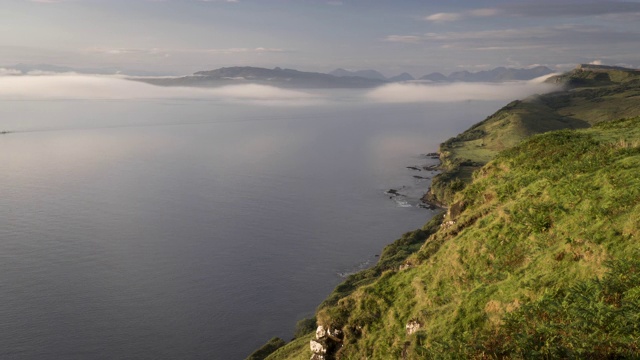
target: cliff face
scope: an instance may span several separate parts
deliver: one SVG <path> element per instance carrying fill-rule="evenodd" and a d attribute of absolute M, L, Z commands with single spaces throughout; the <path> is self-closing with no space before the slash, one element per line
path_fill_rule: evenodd
<path fill-rule="evenodd" d="M 317 321 L 322 327 L 341 330 L 341 341 L 335 352 L 324 354 L 325 358 L 354 359 L 492 358 L 497 357 L 600 358 L 637 357 L 640 353 L 640 176 L 640 93 L 635 79 L 610 85 L 572 90 L 512 103 L 442 146 L 441 154 L 448 178 L 441 183 L 450 190 L 446 195 L 449 211 L 418 230 L 407 234 L 386 248 L 378 266 L 347 278 L 318 309 Z M 270 355 L 269 359 L 310 359 L 312 334 L 303 336 Z M 636 114 L 632 118 L 612 120 L 620 114 Z"/>
<path fill-rule="evenodd" d="M 448 357 L 481 358 L 487 355 L 527 358 L 536 354 L 551 357 L 603 358 L 613 356 L 632 356 L 640 351 L 640 327 L 630 324 L 640 318 L 640 263 L 638 250 L 640 223 L 640 118 L 599 124 L 587 130 L 553 132 L 537 136 L 503 153 L 476 173 L 473 183 L 454 197 L 454 204 L 438 229 L 402 267 L 385 273 L 371 285 L 360 288 L 334 305 L 319 310 L 319 323 L 341 326 L 345 333 L 345 344 L 340 353 L 343 358 L 403 358 L 412 359 Z"/>

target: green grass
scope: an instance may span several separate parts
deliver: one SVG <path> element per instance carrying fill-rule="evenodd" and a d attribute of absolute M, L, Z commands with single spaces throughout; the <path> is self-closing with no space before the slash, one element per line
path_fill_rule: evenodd
<path fill-rule="evenodd" d="M 473 172 L 490 161 L 501 151 L 511 148 L 532 135 L 556 130 L 585 128 L 601 122 L 640 115 L 640 72 L 611 70 L 607 72 L 577 71 L 558 77 L 553 81 L 572 85 L 566 90 L 529 98 L 525 100 L 512 102 L 488 118 L 455 137 L 448 140 L 441 144 L 440 155 L 444 172 L 433 179 L 431 191 L 425 200 L 441 204 L 447 204 L 451 202 L 455 193 L 471 181 Z M 452 189 L 452 179 L 462 180 L 462 187 L 458 184 Z"/>
<path fill-rule="evenodd" d="M 289 343 L 285 346 L 281 347 L 270 354 L 265 360 L 280 360 L 284 359 L 293 360 L 308 360 L 312 355 L 309 344 L 311 339 L 315 338 L 315 330 L 314 332 L 298 338 Z"/>
<path fill-rule="evenodd" d="M 372 283 L 380 277 L 385 271 L 396 270 L 405 262 L 407 258 L 419 250 L 426 239 L 438 230 L 444 214 L 441 213 L 435 216 L 420 229 L 405 233 L 398 239 L 384 248 L 377 264 L 373 267 L 349 276 L 344 282 L 337 286 L 334 290 L 322 303 L 319 307 L 319 311 L 336 305 L 340 299 L 348 296 L 361 287 Z M 274 352 L 267 359 L 271 360 L 284 359 L 308 359 L 311 355 L 309 348 L 309 341 L 314 337 L 317 318 L 313 317 L 313 324 L 307 319 L 300 320 L 296 327 L 296 338 L 284 347 Z M 325 324 L 331 323 L 330 319 L 324 319 Z M 307 333 L 302 334 L 306 328 Z"/>
<path fill-rule="evenodd" d="M 272 353 L 286 344 L 284 340 L 279 338 L 275 337 L 270 339 L 267 343 L 257 350 L 255 351 L 246 358 L 246 360 L 263 360 L 267 358 Z"/>
<path fill-rule="evenodd" d="M 512 103 L 465 132 L 440 145 L 444 172 L 435 179 L 429 200 L 451 204 L 449 215 L 440 215 L 422 229 L 407 233 L 384 250 L 377 266 L 347 278 L 319 307 L 316 317 L 319 324 L 342 328 L 345 334 L 344 345 L 337 355 L 339 359 L 567 358 L 640 358 L 640 183 L 640 81 L 637 73 L 615 71 L 606 77 L 585 71 L 572 73 L 559 80 L 573 85 L 572 89 Z M 308 334 L 277 350 L 269 359 L 309 359 Z M 418 321 L 422 328 L 410 336 L 404 329 L 408 321 Z M 613 120 L 620 115 L 629 119 Z"/>
<path fill-rule="evenodd" d="M 587 304 L 601 310 L 603 318 L 617 319 L 617 308 L 603 300 L 605 290 L 598 288 L 590 300 L 583 300 L 581 289 L 594 284 L 611 285 L 611 276 L 617 276 L 615 266 L 632 263 L 639 248 L 640 208 L 640 118 L 609 123 L 578 131 L 565 130 L 536 136 L 500 155 L 477 173 L 474 182 L 456 195 L 455 202 L 465 202 L 465 208 L 450 226 L 443 226 L 426 240 L 421 249 L 405 261 L 414 266 L 404 271 L 387 271 L 369 285 L 360 287 L 333 305 L 321 309 L 318 314 L 319 321 L 343 326 L 346 336 L 341 356 L 345 359 L 371 358 L 376 359 L 397 358 L 404 354 L 407 359 L 460 357 L 477 358 L 497 356 L 516 357 L 553 357 L 565 354 L 576 357 L 606 358 L 607 354 L 625 355 L 640 345 L 640 328 L 629 325 L 630 321 L 615 321 L 592 337 L 589 323 L 580 323 L 579 313 Z M 640 276 L 635 276 L 613 297 L 630 300 L 624 314 L 634 320 L 640 313 L 640 308 L 635 308 L 640 290 Z M 553 300 L 566 307 L 548 317 L 534 315 Z M 412 336 L 406 335 L 404 326 L 411 318 L 419 321 L 425 328 Z M 572 326 L 565 329 L 553 320 L 559 319 Z M 557 342 L 541 341 L 539 330 L 544 329 L 544 337 Z M 512 336 L 518 328 L 526 329 L 522 336 Z M 533 326 L 527 319 L 535 317 L 539 323 Z"/>

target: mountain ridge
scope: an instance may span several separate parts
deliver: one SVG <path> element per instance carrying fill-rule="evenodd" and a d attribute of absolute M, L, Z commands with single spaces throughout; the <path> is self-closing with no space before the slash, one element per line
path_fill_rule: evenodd
<path fill-rule="evenodd" d="M 254 83 L 289 88 L 371 88 L 390 83 L 416 80 L 408 73 L 404 73 L 388 78 L 374 70 L 349 71 L 342 69 L 336 69 L 330 74 L 315 72 L 310 72 L 277 67 L 272 69 L 247 66 L 236 66 L 196 72 L 192 75 L 170 78 L 130 78 L 133 80 L 161 86 L 179 86 L 212 87 L 246 83 Z M 456 73 L 449 77 L 435 73 L 422 77 L 421 80 L 429 80 L 437 82 L 451 82 L 456 81 L 467 82 L 500 82 L 507 81 L 528 80 L 552 73 L 551 69 L 544 67 L 539 67 L 531 69 L 519 69 L 499 68 L 489 71 L 474 73 L 464 71 Z"/>
<path fill-rule="evenodd" d="M 174 78 L 160 78 L 132 79 L 156 85 L 167 86 L 181 86 L 212 87 L 248 83 L 254 83 L 289 88 L 370 88 L 383 85 L 386 81 L 353 76 L 345 77 L 338 77 L 330 74 L 302 71 L 277 67 L 272 69 L 245 66 L 243 67 L 224 67 L 213 70 L 199 71 L 192 75 Z"/>
<path fill-rule="evenodd" d="M 420 78 L 422 80 L 428 80 L 436 82 L 498 82 L 524 80 L 529 80 L 554 73 L 553 70 L 545 66 L 538 66 L 531 68 L 516 68 L 498 67 L 491 70 L 486 70 L 475 72 L 471 72 L 467 70 L 454 72 L 447 76 L 437 72 L 426 75 Z"/>

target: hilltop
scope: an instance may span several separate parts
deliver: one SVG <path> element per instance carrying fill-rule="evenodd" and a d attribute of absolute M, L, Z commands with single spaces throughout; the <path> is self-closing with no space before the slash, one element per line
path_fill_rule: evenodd
<path fill-rule="evenodd" d="M 494 358 L 637 358 L 640 354 L 640 181 L 640 92 L 636 70 L 579 68 L 549 81 L 567 83 L 567 89 L 556 93 L 513 102 L 470 129 L 440 146 L 445 171 L 439 181 L 446 191 L 437 199 L 449 205 L 448 211 L 434 218 L 422 228 L 408 233 L 385 248 L 376 266 L 347 278 L 319 307 L 315 319 L 322 331 L 314 333 L 313 321 L 300 322 L 295 340 L 272 353 L 267 359 L 310 359 L 310 340 L 316 351 L 328 350 L 321 358 L 353 359 Z M 589 86 L 574 86 L 575 79 L 594 80 Z M 608 81 L 596 73 L 608 74 Z"/>
<path fill-rule="evenodd" d="M 425 197 L 426 201 L 442 204 L 449 203 L 453 192 L 471 180 L 471 174 L 495 157 L 498 152 L 511 148 L 523 140 L 535 134 L 556 130 L 586 128 L 601 122 L 640 115 L 640 102 L 633 99 L 640 99 L 640 71 L 632 69 L 599 67 L 592 65 L 582 65 L 567 73 L 549 78 L 547 82 L 565 85 L 565 90 L 512 102 L 487 118 L 459 135 L 445 141 L 440 148 L 440 156 L 444 172 L 435 178 L 430 192 Z"/>

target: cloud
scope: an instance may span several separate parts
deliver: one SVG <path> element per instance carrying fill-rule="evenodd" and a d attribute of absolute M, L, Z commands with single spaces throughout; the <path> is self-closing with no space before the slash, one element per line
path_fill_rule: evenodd
<path fill-rule="evenodd" d="M 473 17 L 489 17 L 498 15 L 502 13 L 502 10 L 494 8 L 481 8 L 457 13 L 436 13 L 425 17 L 424 19 L 428 21 L 437 22 L 451 22 Z"/>
<path fill-rule="evenodd" d="M 459 13 L 436 13 L 425 17 L 425 20 L 437 22 L 446 22 L 455 21 L 459 20 L 463 18 L 463 14 Z"/>
<path fill-rule="evenodd" d="M 424 37 L 415 35 L 390 35 L 386 37 L 382 40 L 390 42 L 409 43 L 419 43 L 424 41 Z"/>
<path fill-rule="evenodd" d="M 556 46 L 569 47 L 579 45 L 595 46 L 602 45 L 640 43 L 640 32 L 620 31 L 599 26 L 574 24 L 565 25 L 516 28 L 494 30 L 429 33 L 421 35 L 390 35 L 384 38 L 383 41 L 422 44 L 429 44 L 446 48 L 457 48 L 481 50 L 512 50 L 517 49 L 522 50 Z"/>
<path fill-rule="evenodd" d="M 622 14 L 636 14 L 640 13 L 640 3 L 627 1 L 552 1 L 547 0 L 545 1 L 540 1 L 516 4 L 510 4 L 497 8 L 482 8 L 456 13 L 437 13 L 425 17 L 425 21 L 444 22 L 457 21 L 472 18 L 502 16 L 537 17 L 577 17 L 600 16 Z"/>
<path fill-rule="evenodd" d="M 273 48 L 257 47 L 255 48 L 232 48 L 214 49 L 210 49 L 202 50 L 201 52 L 209 53 L 214 54 L 226 54 L 249 53 L 279 53 L 288 52 L 287 50 L 279 48 Z"/>
<path fill-rule="evenodd" d="M 640 12 L 640 3 L 627 1 L 577 1 L 545 1 L 532 3 L 512 4 L 504 6 L 502 9 L 507 15 L 534 17 L 574 17 L 595 16 L 626 13 L 635 13 Z"/>
<path fill-rule="evenodd" d="M 8 76 L 21 75 L 22 73 L 20 70 L 14 69 L 0 68 L 0 76 Z"/>
<path fill-rule="evenodd" d="M 488 101 L 506 101 L 524 98 L 531 95 L 544 93 L 555 90 L 556 86 L 542 83 L 543 78 L 530 81 L 492 84 L 486 83 L 460 83 L 448 84 L 406 83 L 385 85 L 369 92 L 365 97 L 372 101 L 384 103 L 411 103 L 434 102 L 456 102 L 473 100 Z"/>
<path fill-rule="evenodd" d="M 321 96 L 299 91 L 276 88 L 271 86 L 252 84 L 233 85 L 214 88 L 165 87 L 151 85 L 114 76 L 96 76 L 72 74 L 62 75 L 26 76 L 10 76 L 0 77 L 0 99 L 8 100 L 15 99 L 42 100 L 52 99 L 123 100 L 158 99 L 191 99 L 249 103 L 267 105 L 309 105 L 319 103 L 323 101 Z"/>
<path fill-rule="evenodd" d="M 499 9 L 493 8 L 479 8 L 481 9 L 476 9 L 468 11 L 467 14 L 474 17 L 490 17 L 499 15 L 503 13 L 503 11 Z"/>
<path fill-rule="evenodd" d="M 97 54 L 112 55 L 116 56 L 121 55 L 139 54 L 153 56 L 167 56 L 171 54 L 249 54 L 282 53 L 289 52 L 291 51 L 279 48 L 260 47 L 250 48 L 239 47 L 235 48 L 217 48 L 205 49 L 153 48 L 115 48 L 93 47 L 84 50 L 85 52 Z"/>

